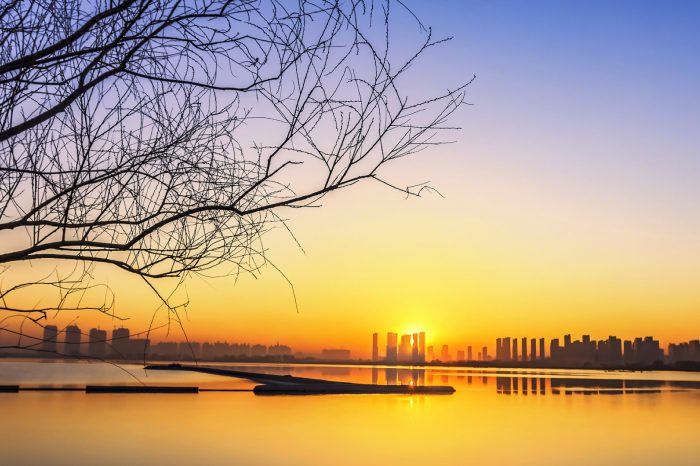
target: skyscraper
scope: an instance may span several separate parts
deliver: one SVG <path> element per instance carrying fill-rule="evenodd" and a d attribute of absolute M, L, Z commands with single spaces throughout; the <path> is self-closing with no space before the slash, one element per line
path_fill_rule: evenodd
<path fill-rule="evenodd" d="M 120 327 L 122 328 L 117 328 L 112 331 L 112 348 L 114 353 L 119 357 L 125 357 L 130 350 L 129 345 L 130 333 L 128 328 Z"/>
<path fill-rule="evenodd" d="M 43 332 L 43 336 L 42 347 L 43 351 L 51 352 L 55 353 L 57 350 L 57 343 L 58 331 L 56 326 L 52 325 L 45 325 Z"/>
<path fill-rule="evenodd" d="M 522 337 L 521 344 L 521 349 L 522 355 L 521 360 L 523 361 L 527 361 L 527 339 L 526 337 Z"/>
<path fill-rule="evenodd" d="M 434 348 L 432 345 L 427 347 L 427 359 L 428 361 L 432 361 L 435 359 Z"/>
<path fill-rule="evenodd" d="M 634 362 L 634 356 L 632 346 L 632 342 L 628 340 L 625 340 L 623 344 L 624 348 L 623 358 L 625 364 L 630 364 Z"/>
<path fill-rule="evenodd" d="M 560 339 L 556 338 L 550 341 L 550 359 L 554 361 L 558 360 L 560 356 L 560 353 L 562 349 L 560 345 L 559 344 L 559 340 Z"/>
<path fill-rule="evenodd" d="M 545 359 L 545 340 L 544 338 L 540 338 L 539 340 L 540 352 L 540 359 Z"/>
<path fill-rule="evenodd" d="M 530 360 L 533 361 L 537 359 L 537 342 L 535 338 L 530 339 Z"/>
<path fill-rule="evenodd" d="M 106 353 L 106 345 L 107 335 L 106 331 L 94 328 L 89 331 L 89 335 L 88 350 L 90 356 L 97 357 L 104 357 Z"/>
<path fill-rule="evenodd" d="M 378 337 L 378 333 L 374 332 L 373 335 L 372 357 L 373 362 L 374 361 L 378 361 L 379 359 L 379 354 Z"/>
<path fill-rule="evenodd" d="M 411 334 L 405 334 L 401 336 L 398 353 L 398 360 L 401 362 L 410 362 L 412 355 L 411 338 Z"/>
<path fill-rule="evenodd" d="M 397 345 L 397 341 L 398 335 L 392 332 L 388 332 L 387 335 L 386 358 L 386 362 L 395 362 L 398 360 Z"/>
<path fill-rule="evenodd" d="M 518 359 L 518 340 L 517 338 L 513 338 L 512 343 L 512 359 L 513 361 L 517 361 Z"/>
<path fill-rule="evenodd" d="M 80 354 L 81 335 L 81 331 L 79 327 L 75 325 L 71 325 L 66 327 L 65 334 L 64 353 L 68 355 L 76 356 Z"/>
<path fill-rule="evenodd" d="M 511 358 L 511 341 L 510 337 L 505 337 L 502 341 L 503 352 L 502 356 L 502 360 L 510 360 Z"/>
<path fill-rule="evenodd" d="M 472 346 L 468 346 L 467 349 L 467 359 L 468 361 L 472 361 L 473 360 L 472 355 Z"/>
<path fill-rule="evenodd" d="M 465 355 L 464 350 L 458 350 L 457 353 L 457 361 L 464 361 L 465 357 Z"/>
<path fill-rule="evenodd" d="M 426 358 L 425 334 L 425 332 L 420 332 L 419 335 L 419 359 L 421 363 L 425 362 Z"/>
<path fill-rule="evenodd" d="M 450 360 L 449 351 L 448 345 L 444 345 L 442 346 L 441 355 L 441 361 L 446 362 Z"/>
<path fill-rule="evenodd" d="M 481 359 L 485 361 L 488 360 L 488 353 L 487 346 L 484 346 L 481 353 L 482 355 Z"/>
<path fill-rule="evenodd" d="M 501 360 L 505 359 L 503 357 L 502 340 L 501 338 L 497 338 L 496 341 L 496 360 Z"/>
<path fill-rule="evenodd" d="M 420 362 L 419 359 L 419 341 L 418 333 L 413 333 L 412 340 L 412 358 L 411 356 L 412 363 L 416 363 Z"/>

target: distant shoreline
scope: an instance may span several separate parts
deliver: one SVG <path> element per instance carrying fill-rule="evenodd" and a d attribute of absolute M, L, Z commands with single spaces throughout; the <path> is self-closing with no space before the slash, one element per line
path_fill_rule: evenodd
<path fill-rule="evenodd" d="M 0 359 L 39 359 L 75 361 L 101 361 L 113 363 L 183 362 L 210 363 L 240 363 L 253 364 L 257 363 L 276 364 L 330 365 L 351 366 L 378 366 L 402 368 L 460 367 L 479 368 L 508 369 L 557 369 L 580 370 L 623 371 L 635 372 L 654 371 L 667 371 L 700 372 L 700 362 L 692 361 L 682 361 L 674 363 L 665 363 L 658 361 L 652 364 L 640 365 L 602 365 L 586 363 L 581 364 L 552 361 L 548 359 L 536 361 L 458 361 L 447 362 L 436 361 L 414 364 L 391 363 L 383 361 L 359 360 L 324 360 L 317 358 L 303 358 L 288 356 L 232 357 L 199 359 L 187 358 L 177 359 L 157 357 L 121 358 L 100 358 L 87 355 L 82 356 L 69 356 L 43 353 L 38 351 L 24 353 L 0 354 Z"/>

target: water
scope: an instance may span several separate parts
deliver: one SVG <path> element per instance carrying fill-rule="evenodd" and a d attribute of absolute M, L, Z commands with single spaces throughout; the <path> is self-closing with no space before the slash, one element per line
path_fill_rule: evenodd
<path fill-rule="evenodd" d="M 238 365 L 237 369 L 360 382 L 451 385 L 458 391 L 451 395 L 369 395 L 257 396 L 250 392 L 205 392 L 197 394 L 87 394 L 80 392 L 38 392 L 0 393 L 0 465 L 70 464 L 279 465 L 436 465 L 573 464 L 700 465 L 697 437 L 700 424 L 700 374 L 661 372 L 632 373 L 552 370 L 491 370 L 456 368 L 398 369 L 381 367 Z M 0 362 L 0 383 L 28 386 L 83 386 L 87 384 L 167 384 L 194 385 L 204 388 L 251 388 L 253 383 L 204 374 L 152 371 L 147 373 L 138 366 L 116 366 L 100 363 L 84 363 Z"/>

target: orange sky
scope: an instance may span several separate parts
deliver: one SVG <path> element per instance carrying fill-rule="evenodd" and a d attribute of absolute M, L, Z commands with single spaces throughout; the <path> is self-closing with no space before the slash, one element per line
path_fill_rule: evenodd
<path fill-rule="evenodd" d="M 396 176 L 405 176 L 430 168 L 445 198 L 434 195 L 411 200 L 369 183 L 328 197 L 323 208 L 295 212 L 290 225 L 307 253 L 303 254 L 285 231 L 275 231 L 265 239 L 272 259 L 294 284 L 300 312 L 296 311 L 289 283 L 270 266 L 257 279 L 244 275 L 235 284 L 233 278 L 189 278 L 179 295 L 190 302 L 184 324 L 190 339 L 273 344 L 277 341 L 291 345 L 296 351 L 316 351 L 323 347 L 349 347 L 357 357 L 370 355 L 372 331 L 381 332 L 381 345 L 386 331 L 427 331 L 427 345 L 488 345 L 492 354 L 494 338 L 503 335 L 553 338 L 569 332 L 575 337 L 586 332 L 599 339 L 611 334 L 626 338 L 652 334 L 664 342 L 696 339 L 700 322 L 698 286 L 700 259 L 695 238 L 679 237 L 674 241 L 652 228 L 636 229 L 633 216 L 619 216 L 603 205 L 572 205 L 569 199 L 556 198 L 509 183 L 484 183 L 480 173 L 451 173 L 457 154 L 452 152 L 412 162 Z M 116 312 L 132 319 L 125 324 L 135 330 L 145 329 L 157 304 L 152 293 L 142 284 L 110 269 L 96 276 L 108 281 L 116 293 Z M 64 313 L 59 322 L 75 318 L 83 329 L 98 324 L 109 329 L 119 322 L 91 315 Z M 182 340 L 182 333 L 174 327 L 169 335 L 156 331 L 154 339 Z M 156 325 L 166 319 L 162 311 L 156 316 Z"/>

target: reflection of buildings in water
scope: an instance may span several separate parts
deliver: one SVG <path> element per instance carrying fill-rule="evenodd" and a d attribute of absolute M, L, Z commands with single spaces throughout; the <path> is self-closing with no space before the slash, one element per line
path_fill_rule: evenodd
<path fill-rule="evenodd" d="M 680 390 L 686 390 L 691 389 L 700 390 L 700 382 L 639 380 L 609 379 L 565 378 L 559 378 L 507 376 L 503 377 L 496 377 L 496 391 L 500 394 L 519 394 L 523 395 L 532 394 L 546 395 L 548 391 L 545 385 L 549 384 L 549 395 L 571 395 L 575 394 L 592 395 L 598 394 L 603 395 L 642 394 L 659 393 L 665 389 Z"/>
<path fill-rule="evenodd" d="M 415 368 L 417 369 L 413 369 L 413 377 L 414 385 L 418 385 L 421 386 L 425 385 L 425 369 Z"/>
<path fill-rule="evenodd" d="M 410 385 L 412 382 L 412 373 L 411 369 L 399 369 L 398 372 L 398 379 L 400 384 L 403 385 Z"/>
<path fill-rule="evenodd" d="M 548 379 L 536 377 L 517 377 L 505 376 L 503 377 L 496 377 L 496 387 L 497 393 L 506 394 L 519 394 L 523 395 L 534 394 L 545 394 L 545 384 Z"/>
<path fill-rule="evenodd" d="M 386 385 L 425 385 L 425 369 L 417 368 L 395 368 L 391 367 L 382 369 L 385 373 Z M 376 384 L 379 378 L 378 372 L 380 368 L 372 368 L 372 381 Z"/>
<path fill-rule="evenodd" d="M 472 376 L 470 375 L 468 376 L 467 377 L 467 382 L 468 384 L 472 384 Z"/>
<path fill-rule="evenodd" d="M 496 387 L 497 393 L 502 394 L 511 394 L 512 389 L 511 388 L 511 377 L 500 377 L 496 376 Z"/>
<path fill-rule="evenodd" d="M 398 373 L 396 368 L 386 368 L 385 370 L 386 384 L 389 385 L 396 385 L 397 381 Z"/>

